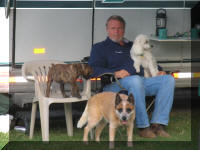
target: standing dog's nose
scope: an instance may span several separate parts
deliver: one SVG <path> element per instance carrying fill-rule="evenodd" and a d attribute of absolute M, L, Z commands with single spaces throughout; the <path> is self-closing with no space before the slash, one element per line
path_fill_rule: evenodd
<path fill-rule="evenodd" d="M 127 117 L 126 116 L 122 116 L 122 120 L 125 121 L 127 120 Z"/>

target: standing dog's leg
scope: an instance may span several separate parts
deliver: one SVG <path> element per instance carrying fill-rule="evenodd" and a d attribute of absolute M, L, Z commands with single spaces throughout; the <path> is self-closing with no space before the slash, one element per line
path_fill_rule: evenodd
<path fill-rule="evenodd" d="M 98 143 L 100 140 L 100 136 L 102 131 L 106 125 L 107 124 L 105 120 L 102 119 L 98 125 L 97 124 L 95 135 L 95 139 Z"/>
<path fill-rule="evenodd" d="M 128 138 L 127 145 L 128 147 L 132 147 L 133 146 L 132 139 L 133 133 L 134 123 L 130 123 L 127 127 L 127 134 Z"/>
<path fill-rule="evenodd" d="M 115 134 L 116 126 L 111 123 L 109 125 L 109 147 L 110 149 L 114 149 L 114 144 Z"/>
<path fill-rule="evenodd" d="M 71 93 L 73 97 L 81 98 L 81 95 L 80 95 L 78 86 L 76 82 L 76 79 L 72 79 L 74 80 L 70 81 L 71 85 Z"/>
<path fill-rule="evenodd" d="M 64 98 L 67 98 L 68 97 L 65 92 L 64 85 L 64 83 L 60 83 L 60 89 Z"/>
<path fill-rule="evenodd" d="M 52 81 L 52 76 L 51 72 L 53 71 L 49 70 L 48 74 L 47 83 L 46 93 L 46 97 L 49 97 L 50 95 L 50 90 L 51 84 L 53 80 Z"/>
<path fill-rule="evenodd" d="M 88 119 L 88 123 L 86 127 L 84 129 L 84 133 L 83 140 L 87 145 L 88 139 L 88 134 L 91 129 L 97 125 L 102 118 L 103 117 L 98 114 L 99 113 L 94 114 L 96 113 L 89 113 L 93 115 L 92 116 L 91 118 L 89 114 Z"/>

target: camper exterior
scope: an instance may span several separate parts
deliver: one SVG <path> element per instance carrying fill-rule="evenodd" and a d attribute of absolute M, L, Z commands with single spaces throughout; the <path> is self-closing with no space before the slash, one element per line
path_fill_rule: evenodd
<path fill-rule="evenodd" d="M 17 0 L 12 3 L 9 0 L 5 1 L 0 1 L 0 16 L 6 26 L 0 28 L 5 34 L 0 36 L 4 41 L 4 46 L 0 45 L 0 48 L 4 50 L 0 63 L 4 71 L 4 75 L 1 74 L 0 79 L 1 91 L 8 92 L 8 83 L 10 83 L 10 93 L 21 92 L 33 92 L 34 88 L 21 77 L 21 65 L 26 61 L 50 59 L 63 61 L 67 63 L 71 63 L 79 61 L 85 57 L 90 55 L 91 46 L 95 43 L 104 40 L 106 36 L 105 27 L 106 18 L 114 14 L 123 16 L 127 23 L 125 36 L 130 40 L 134 40 L 137 35 L 142 33 L 149 36 L 154 47 L 152 51 L 156 58 L 159 65 L 174 76 L 176 80 L 176 88 L 185 88 L 198 87 L 198 82 L 200 75 L 198 66 L 200 62 L 199 39 L 191 40 L 190 36 L 191 22 L 191 9 L 198 3 L 193 1 L 172 1 L 167 3 L 157 0 L 152 1 L 118 0 L 59 0 Z M 163 7 L 167 13 L 167 35 L 172 37 L 166 40 L 161 40 L 155 36 L 156 32 L 156 10 Z M 8 70 L 6 71 L 5 67 L 9 68 L 9 72 L 10 76 L 8 78 Z M 4 12 L 6 12 L 7 20 L 5 17 Z"/>

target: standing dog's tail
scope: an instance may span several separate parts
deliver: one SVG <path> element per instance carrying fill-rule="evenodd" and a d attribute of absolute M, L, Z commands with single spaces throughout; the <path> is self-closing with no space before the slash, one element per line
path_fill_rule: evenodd
<path fill-rule="evenodd" d="M 77 128 L 81 128 L 87 123 L 88 117 L 88 104 L 87 104 L 83 113 L 79 121 L 78 120 Z"/>

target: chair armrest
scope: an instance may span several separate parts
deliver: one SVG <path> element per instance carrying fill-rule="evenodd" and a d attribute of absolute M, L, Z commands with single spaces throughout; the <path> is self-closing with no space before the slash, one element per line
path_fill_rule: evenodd
<path fill-rule="evenodd" d="M 112 73 L 105 73 L 99 76 L 101 79 L 101 85 L 100 92 L 102 92 L 104 87 L 109 84 L 111 84 L 114 80 L 114 74 Z"/>

